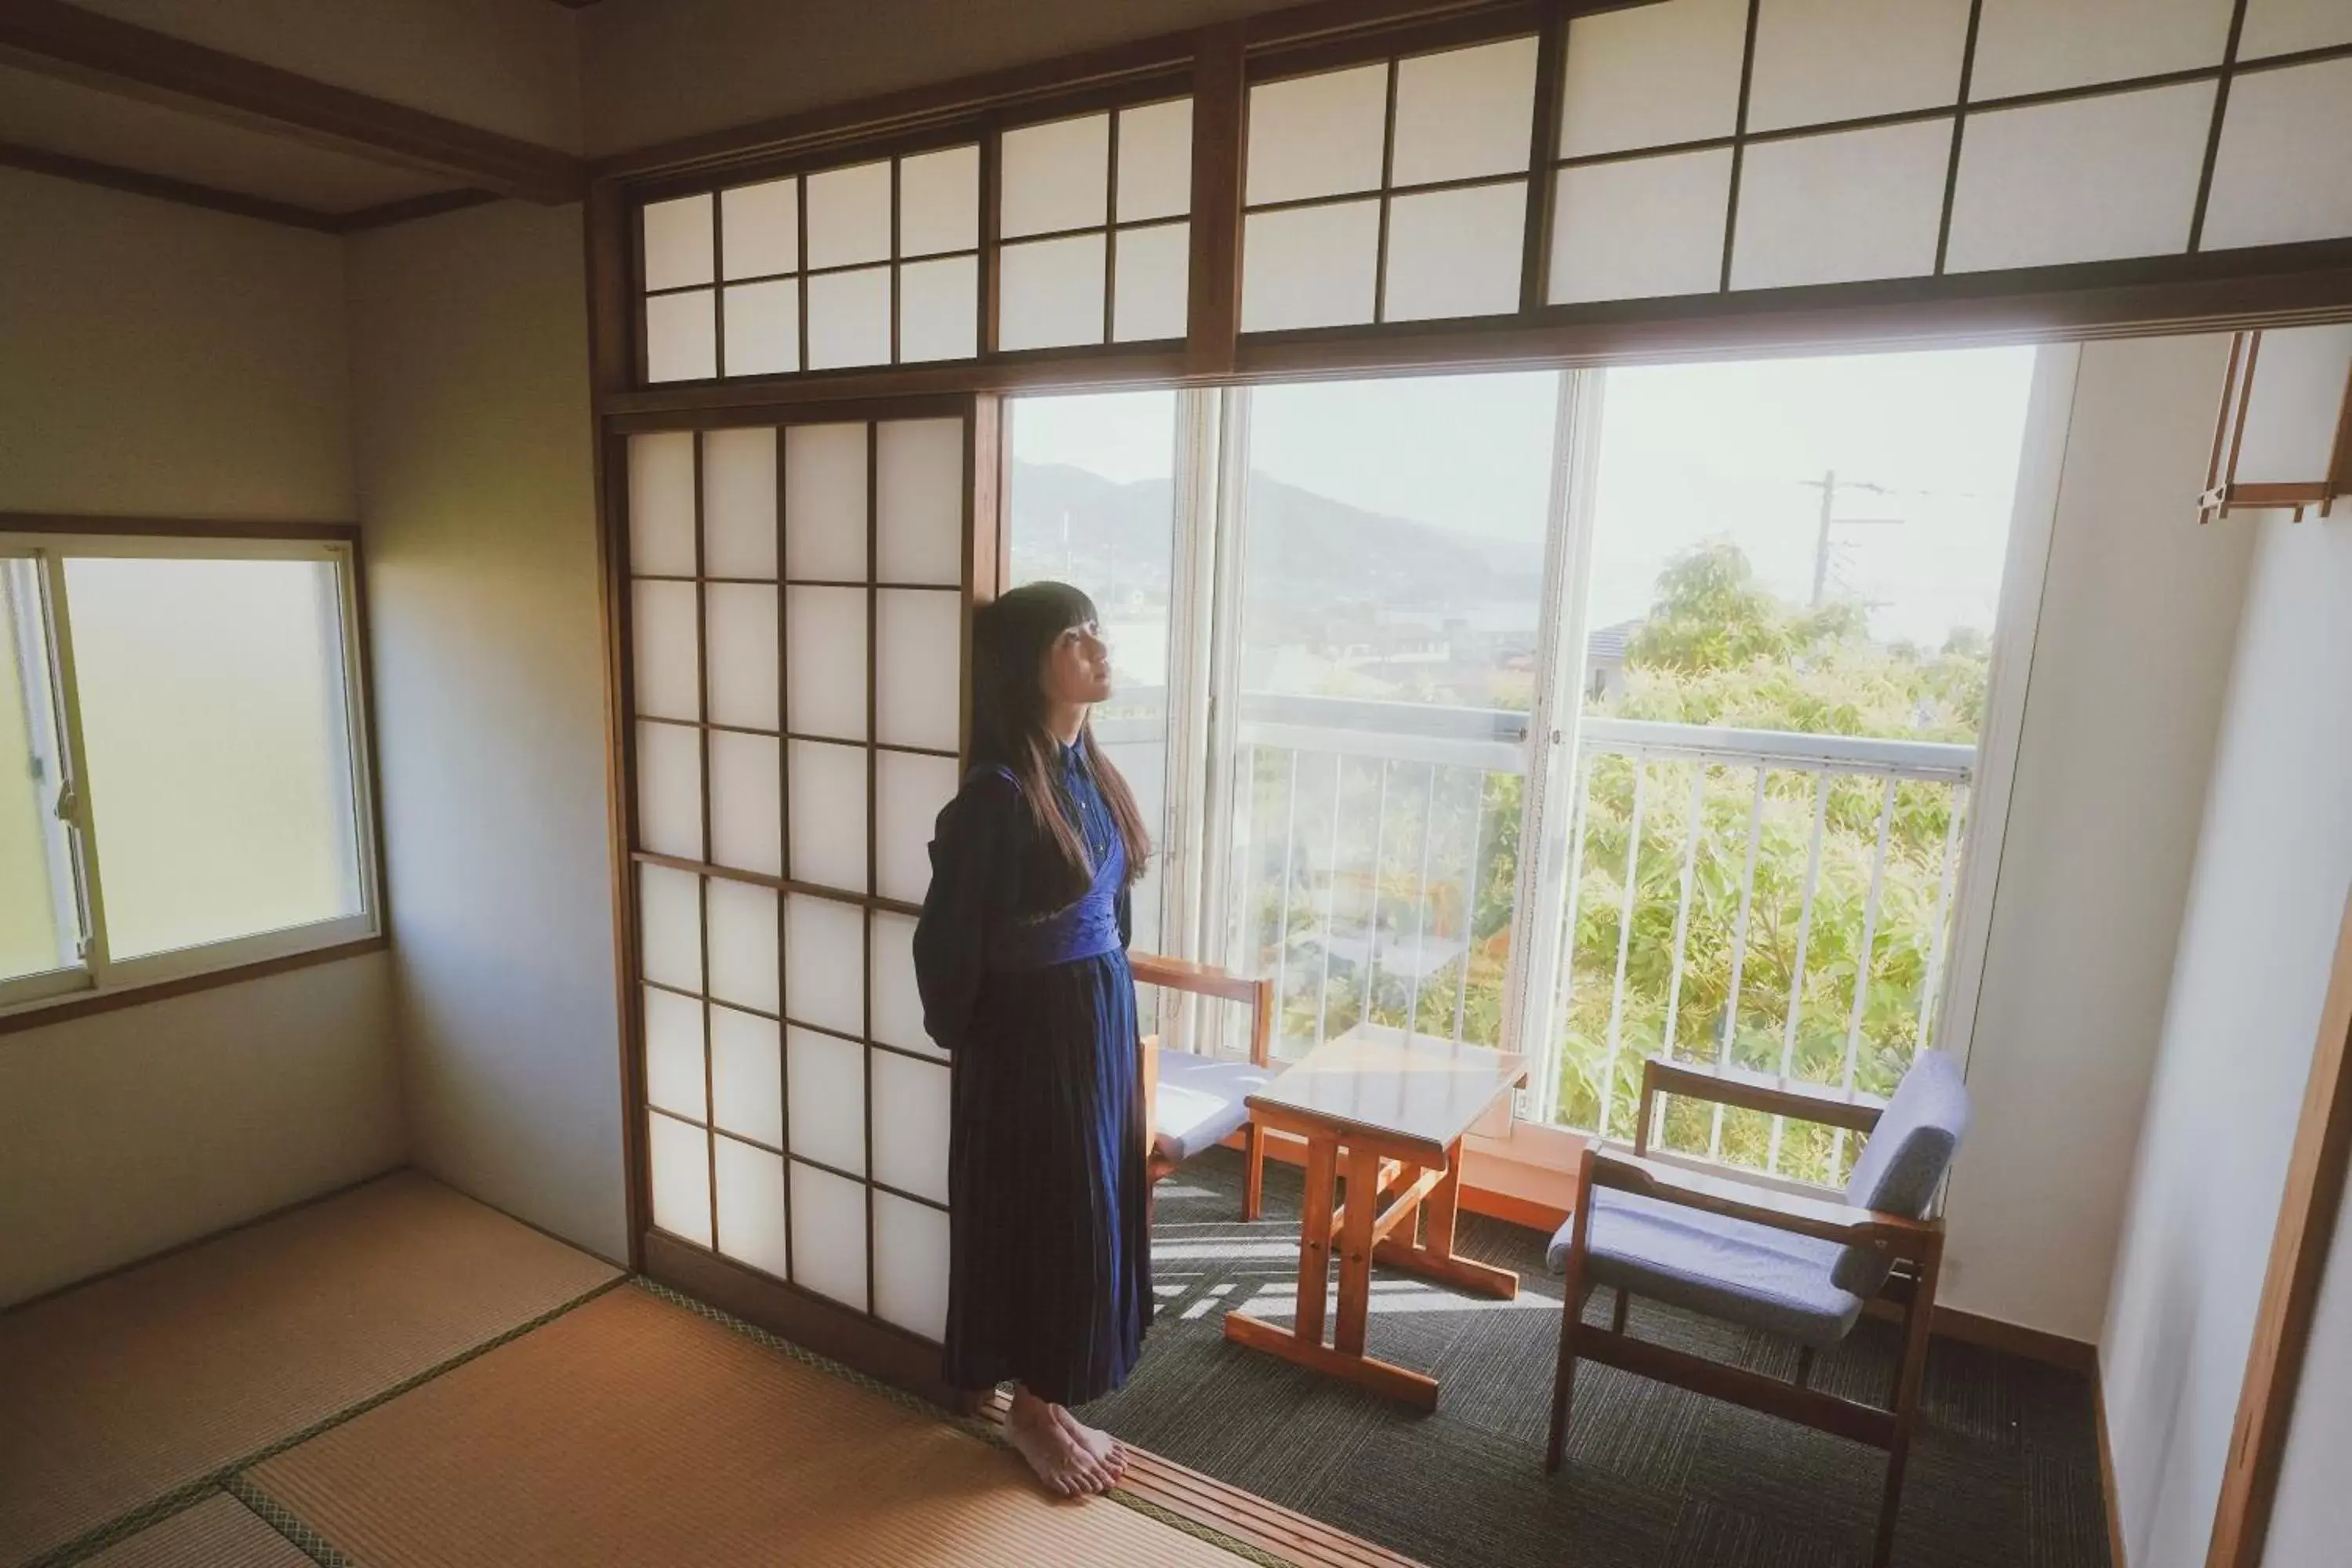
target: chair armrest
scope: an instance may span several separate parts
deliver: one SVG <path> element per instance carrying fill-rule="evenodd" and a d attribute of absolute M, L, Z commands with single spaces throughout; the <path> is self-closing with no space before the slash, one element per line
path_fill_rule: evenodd
<path fill-rule="evenodd" d="M 1269 1064 L 1274 983 L 1267 979 L 1243 977 L 1221 967 L 1153 954 L 1131 952 L 1129 964 L 1136 981 L 1167 989 L 1237 1002 L 1252 1008 L 1251 1058 L 1253 1065 L 1263 1068 Z"/>
<path fill-rule="evenodd" d="M 1139 1074 L 1140 1092 L 1143 1103 L 1144 1154 L 1148 1160 L 1156 1146 L 1156 1106 L 1160 1075 L 1159 1063 L 1160 1047 L 1157 1035 L 1143 1037 L 1139 1043 Z"/>
<path fill-rule="evenodd" d="M 1876 1247 L 1898 1258 L 1913 1258 L 1939 1244 L 1943 1224 L 1827 1200 L 1809 1198 L 1734 1180 L 1691 1172 L 1643 1158 L 1620 1154 L 1592 1144 L 1580 1165 L 1577 1201 L 1581 1209 L 1595 1188 L 1611 1188 L 1776 1229 L 1843 1244 Z"/>
<path fill-rule="evenodd" d="M 1796 1084 L 1740 1069 L 1671 1061 L 1657 1056 L 1644 1059 L 1636 1133 L 1636 1153 L 1646 1154 L 1656 1095 L 1672 1094 L 1865 1133 L 1874 1131 L 1885 1103 L 1869 1097 L 1852 1099 L 1822 1086 Z"/>

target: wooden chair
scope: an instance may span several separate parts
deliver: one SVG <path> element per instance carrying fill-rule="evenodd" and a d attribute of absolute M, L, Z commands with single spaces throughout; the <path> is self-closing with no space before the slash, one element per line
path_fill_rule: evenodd
<path fill-rule="evenodd" d="M 1552 1240 L 1551 1261 L 1565 1271 L 1566 1293 L 1545 1468 L 1556 1471 L 1563 1456 L 1576 1362 L 1580 1356 L 1886 1449 L 1889 1453 L 1873 1568 L 1885 1568 L 1892 1552 L 1903 1476 L 1916 1414 L 1944 1238 L 1942 1219 L 1927 1217 L 1969 1119 L 1958 1064 L 1943 1052 L 1923 1052 L 1884 1109 L 1763 1078 L 1652 1059 L 1644 1064 L 1635 1152 L 1630 1157 L 1589 1142 L 1579 1163 L 1572 1215 Z M 1842 1202 L 1791 1195 L 1759 1184 L 1688 1172 L 1647 1159 L 1656 1097 L 1664 1092 L 1870 1134 Z M 1801 1349 L 1792 1383 L 1633 1338 L 1625 1331 L 1627 1298 L 1638 1294 L 1796 1340 Z M 1861 1404 L 1807 1386 L 1816 1351 L 1842 1341 L 1872 1299 L 1889 1299 L 1902 1308 L 1903 1350 L 1889 1407 Z M 1580 1322 L 1584 1297 L 1601 1284 L 1617 1291 L 1609 1329 Z"/>
<path fill-rule="evenodd" d="M 1259 1218 L 1263 1196 L 1264 1133 L 1246 1106 L 1246 1097 L 1265 1086 L 1276 1076 L 1269 1063 L 1273 1003 L 1272 981 L 1237 977 L 1219 967 L 1148 954 L 1133 954 L 1129 963 L 1138 984 L 1241 1003 L 1250 1008 L 1249 1060 L 1227 1061 L 1175 1049 L 1161 1050 L 1155 1035 L 1141 1042 L 1149 1176 L 1153 1184 L 1196 1154 L 1241 1131 L 1245 1162 L 1244 1219 Z"/>

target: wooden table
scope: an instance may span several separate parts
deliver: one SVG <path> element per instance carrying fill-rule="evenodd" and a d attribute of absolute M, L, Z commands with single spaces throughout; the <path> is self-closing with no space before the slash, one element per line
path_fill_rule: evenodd
<path fill-rule="evenodd" d="M 1234 1310 L 1224 1317 L 1224 1337 L 1354 1383 L 1425 1410 L 1436 1405 L 1436 1378 L 1364 1354 L 1371 1267 L 1376 1262 L 1506 1301 L 1517 1294 L 1517 1274 L 1455 1256 L 1453 1248 L 1465 1131 L 1528 1076 L 1524 1057 L 1384 1026 L 1361 1026 L 1316 1048 L 1247 1102 L 1259 1125 L 1297 1135 L 1307 1143 L 1295 1327 L 1285 1330 Z M 1338 1310 L 1329 1344 L 1324 1343 L 1328 1262 L 1336 1245 L 1340 1259 Z M 1345 1175 L 1345 1203 L 1334 1209 L 1334 1179 Z"/>

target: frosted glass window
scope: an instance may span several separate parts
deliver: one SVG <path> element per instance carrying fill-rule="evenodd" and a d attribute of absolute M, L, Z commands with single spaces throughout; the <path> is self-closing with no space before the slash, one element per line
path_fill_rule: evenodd
<path fill-rule="evenodd" d="M 793 1283 L 862 1311 L 866 1308 L 866 1190 L 862 1184 L 804 1165 L 794 1168 L 791 1186 L 792 1230 L 795 1237 Z"/>
<path fill-rule="evenodd" d="M 1719 285 L 1724 230 L 1728 210 L 1731 153 L 1726 149 L 1574 167 L 1559 171 L 1554 209 L 1549 299 L 1553 303 L 1715 292 Z"/>
<path fill-rule="evenodd" d="M 1188 214 L 1191 195 L 1192 100 L 1179 99 L 1119 111 L 1118 130 L 1117 218 L 1122 223 Z"/>
<path fill-rule="evenodd" d="M 715 1005 L 709 1015 L 712 1116 L 718 1129 L 779 1148 L 783 1147 L 782 1028 L 775 1020 Z"/>
<path fill-rule="evenodd" d="M 2249 0 L 2240 41 L 2238 58 L 2242 61 L 2300 51 L 2352 43 L 2352 7 L 2338 0 Z"/>
<path fill-rule="evenodd" d="M 921 1002 L 911 953 L 916 918 L 893 911 L 877 910 L 871 913 L 872 973 L 870 984 L 871 1039 L 943 1060 L 948 1057 L 930 1039 L 924 1026 Z"/>
<path fill-rule="evenodd" d="M 2238 484 L 2306 483 L 2327 475 L 2347 388 L 2346 364 L 2352 354 L 2352 323 L 2263 330 L 2256 351 L 2247 417 L 2231 479 Z"/>
<path fill-rule="evenodd" d="M 887 743 L 954 752 L 960 741 L 961 595 L 945 591 L 885 590 L 880 593 L 877 637 L 877 739 Z"/>
<path fill-rule="evenodd" d="M 979 149 L 974 144 L 901 159 L 899 169 L 899 255 L 909 257 L 977 248 L 979 238 Z"/>
<path fill-rule="evenodd" d="M 793 177 L 725 190 L 720 196 L 724 278 L 731 279 L 793 272 L 798 268 L 798 181 Z"/>
<path fill-rule="evenodd" d="M 1518 309 L 1527 196 L 1523 181 L 1391 197 L 1383 318 L 1391 321 L 1509 312 Z"/>
<path fill-rule="evenodd" d="M 845 1171 L 862 1173 L 866 1170 L 864 1142 L 866 1047 L 809 1028 L 786 1027 L 789 1081 L 790 1151 L 795 1155 Z"/>
<path fill-rule="evenodd" d="M 717 375 L 717 338 L 713 291 L 706 289 L 649 297 L 645 301 L 646 334 L 646 376 L 650 383 L 705 379 Z"/>
<path fill-rule="evenodd" d="M 1004 238 L 1105 225 L 1108 177 L 1109 116 L 1097 114 L 1005 131 L 1002 136 L 1000 237 Z"/>
<path fill-rule="evenodd" d="M 786 628 L 789 661 L 789 729 L 795 733 L 864 741 L 867 718 L 866 668 L 866 595 L 863 589 L 797 586 L 788 589 Z"/>
<path fill-rule="evenodd" d="M 714 242 L 711 198 L 706 194 L 646 204 L 643 210 L 644 288 L 651 291 L 711 282 Z"/>
<path fill-rule="evenodd" d="M 802 580 L 865 581 L 868 568 L 867 427 L 861 424 L 793 426 L 786 430 L 786 571 L 790 577 Z"/>
<path fill-rule="evenodd" d="M 698 994 L 702 989 L 700 879 L 692 873 L 663 866 L 638 864 L 635 868 L 639 897 L 639 932 L 644 977 L 650 981 Z"/>
<path fill-rule="evenodd" d="M 1398 62 L 1391 184 L 1416 184 L 1522 171 L 1528 168 L 1538 41 L 1528 37 L 1402 59 Z"/>
<path fill-rule="evenodd" d="M 772 1014 L 781 1010 L 777 893 L 772 888 L 716 877 L 706 881 L 709 997 Z"/>
<path fill-rule="evenodd" d="M 1652 147 L 1730 135 L 1736 129 L 1748 0 L 1664 0 L 1659 3 L 1577 17 L 1570 22 L 1565 58 L 1560 153 L 1567 157 Z"/>
<path fill-rule="evenodd" d="M 2056 264 L 2178 252 L 2186 248 L 2211 116 L 2214 83 L 2198 83 L 1970 115 L 1965 130 L 1946 265 L 1954 271 Z"/>
<path fill-rule="evenodd" d="M 1255 85 L 1250 89 L 1246 154 L 1245 201 L 1254 205 L 1377 189 L 1381 184 L 1384 151 L 1389 68 L 1383 63 Z"/>
<path fill-rule="evenodd" d="M 807 179 L 807 266 L 816 269 L 888 259 L 891 253 L 891 166 L 887 160 L 813 174 Z"/>
<path fill-rule="evenodd" d="M 691 721 L 700 718 L 697 590 L 694 584 L 665 581 L 639 581 L 632 584 L 634 707 L 639 714 Z"/>
<path fill-rule="evenodd" d="M 810 370 L 882 364 L 890 359 L 891 269 L 887 266 L 849 272 L 819 275 L 809 279 L 807 364 Z"/>
<path fill-rule="evenodd" d="M 788 279 L 729 287 L 724 295 L 726 374 L 731 376 L 792 373 L 800 369 L 799 280 Z"/>
<path fill-rule="evenodd" d="M 762 426 L 709 431 L 702 437 L 703 486 L 703 558 L 705 574 L 716 577 L 773 579 L 777 574 L 776 430 Z"/>
<path fill-rule="evenodd" d="M 648 1112 L 648 1147 L 655 1226 L 663 1230 L 708 1248 L 711 1241 L 709 1133 L 657 1112 Z"/>
<path fill-rule="evenodd" d="M 721 1136 L 716 1142 L 713 1173 L 717 1191 L 717 1247 L 719 1252 L 782 1279 L 787 1272 L 787 1228 L 783 1160 L 780 1156 Z"/>
<path fill-rule="evenodd" d="M 689 432 L 667 432 L 629 437 L 630 534 L 630 571 L 640 574 L 690 576 L 696 573 L 694 493 L 694 436 Z"/>
<path fill-rule="evenodd" d="M 874 1179 L 900 1190 L 943 1204 L 948 1201 L 947 1174 L 950 1113 L 950 1073 L 945 1067 L 879 1051 L 873 1053 L 871 1067 Z"/>
<path fill-rule="evenodd" d="M 711 862 L 730 868 L 780 878 L 782 874 L 782 812 L 781 794 L 781 742 L 772 737 L 714 731 L 709 732 Z"/>
<path fill-rule="evenodd" d="M 779 730 L 777 589 L 764 584 L 709 584 L 704 588 L 708 629 L 709 718 L 715 723 L 772 731 Z"/>
<path fill-rule="evenodd" d="M 930 870 L 928 852 L 937 816 L 956 793 L 960 777 L 959 763 L 952 758 L 883 751 L 877 754 L 876 802 L 877 822 L 876 856 L 877 892 L 908 903 L 919 903 L 929 887 Z"/>
<path fill-rule="evenodd" d="M 1970 0 L 1763 0 L 1759 11 L 1748 119 L 1749 132 L 1765 131 L 1954 104 L 1958 98 Z"/>
<path fill-rule="evenodd" d="M 945 1212 L 877 1191 L 873 1197 L 875 1312 L 884 1320 L 935 1342 L 944 1338 L 947 1313 L 950 1243 L 949 1217 Z"/>
<path fill-rule="evenodd" d="M 965 476 L 964 426 L 959 418 L 885 421 L 877 429 L 877 566 L 880 582 L 961 586 L 962 577 Z"/>
<path fill-rule="evenodd" d="M 2341 153 L 2352 142 L 2352 58 L 2302 66 L 2240 74 L 2233 79 L 2200 243 L 2205 250 L 2352 236 L 2352 157 Z"/>
<path fill-rule="evenodd" d="M 1188 222 L 1118 231 L 1113 237 L 1115 274 L 1113 310 L 1113 338 L 1119 342 L 1182 338 L 1186 333 L 1188 319 L 1190 233 Z"/>
<path fill-rule="evenodd" d="M 1106 236 L 1095 233 L 1004 246 L 1000 252 L 998 342 L 1004 351 L 1089 344 L 1103 342 Z"/>
<path fill-rule="evenodd" d="M 643 990 L 647 1100 L 651 1104 L 701 1122 L 707 1110 L 704 1078 L 704 1003 L 649 985 Z"/>
<path fill-rule="evenodd" d="M 899 359 L 906 363 L 972 358 L 978 352 L 978 259 L 969 256 L 904 265 L 899 270 Z"/>
<path fill-rule="evenodd" d="M 1377 200 L 1247 215 L 1244 225 L 1242 331 L 1255 331 L 1368 322 L 1372 319 L 1379 229 Z"/>
<path fill-rule="evenodd" d="M 796 894 L 787 899 L 790 1015 L 799 1021 L 854 1035 L 863 1031 L 864 911 L 857 906 L 811 895 Z"/>
<path fill-rule="evenodd" d="M 795 740 L 790 743 L 791 865 L 793 880 L 857 892 L 866 891 L 867 883 L 866 807 L 866 750 L 859 747 Z"/>
<path fill-rule="evenodd" d="M 2233 0 L 1983 0 L 1970 85 L 1973 101 L 2219 65 L 2225 49 Z"/>
<path fill-rule="evenodd" d="M 636 731 L 637 816 L 639 842 L 647 851 L 694 860 L 703 859 L 700 731 L 684 725 L 640 721 Z"/>
<path fill-rule="evenodd" d="M 1759 144 L 1746 149 L 1731 276 L 1733 288 L 1752 289 L 1922 275 L 1933 272 L 1952 128 L 1948 119 Z"/>

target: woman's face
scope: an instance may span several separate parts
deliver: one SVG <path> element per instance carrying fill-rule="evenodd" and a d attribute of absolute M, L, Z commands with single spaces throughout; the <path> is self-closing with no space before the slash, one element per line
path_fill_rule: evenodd
<path fill-rule="evenodd" d="M 1111 692 L 1111 668 L 1108 650 L 1097 623 L 1090 621 L 1060 633 L 1045 652 L 1041 676 L 1044 693 L 1050 703 L 1081 705 L 1098 703 L 1108 699 Z"/>

